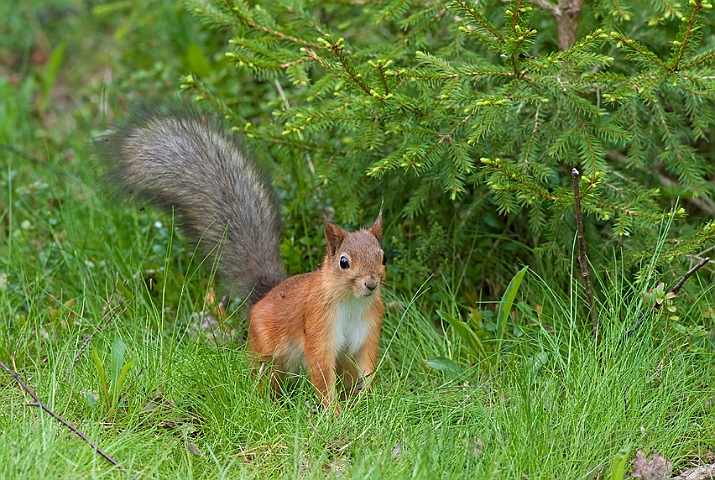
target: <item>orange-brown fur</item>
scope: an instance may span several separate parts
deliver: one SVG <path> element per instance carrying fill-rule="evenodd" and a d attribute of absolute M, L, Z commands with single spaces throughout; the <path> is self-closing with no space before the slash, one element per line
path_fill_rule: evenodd
<path fill-rule="evenodd" d="M 372 228 L 349 233 L 326 221 L 325 228 L 327 251 L 324 261 L 317 271 L 290 277 L 274 288 L 251 309 L 248 349 L 256 364 L 273 363 L 271 383 L 274 389 L 278 388 L 283 375 L 301 366 L 307 369 L 312 384 L 326 407 L 339 411 L 336 399 L 336 378 L 341 375 L 347 394 L 360 389 L 365 378 L 372 374 L 378 359 L 378 345 L 384 309 L 380 289 L 385 277 L 384 254 L 380 246 L 382 234 L 380 215 Z M 345 269 L 340 266 L 341 256 L 349 262 L 349 268 Z M 337 345 L 342 338 L 344 345 Z"/>

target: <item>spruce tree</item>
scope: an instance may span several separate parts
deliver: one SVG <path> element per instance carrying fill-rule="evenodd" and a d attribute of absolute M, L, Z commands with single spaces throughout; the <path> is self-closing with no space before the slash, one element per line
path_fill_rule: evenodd
<path fill-rule="evenodd" d="M 400 229 L 406 236 L 411 229 L 457 228 L 443 219 L 456 219 L 475 228 L 459 230 L 453 256 L 487 262 L 488 247 L 475 259 L 470 250 L 483 237 L 499 232 L 514 240 L 518 260 L 565 264 L 570 258 L 575 229 L 571 168 L 581 171 L 581 197 L 592 251 L 609 251 L 614 244 L 631 252 L 622 258 L 630 266 L 651 255 L 662 226 L 676 217 L 668 244 L 659 252 L 657 265 L 665 265 L 712 245 L 715 233 L 714 215 L 712 126 L 715 95 L 715 53 L 710 0 L 690 0 L 687 5 L 657 0 L 598 1 L 584 10 L 580 0 L 486 1 L 401 0 L 271 1 L 262 2 L 190 0 L 189 6 L 210 26 L 228 29 L 231 35 L 221 73 L 210 81 L 190 75 L 183 86 L 225 114 L 239 129 L 265 146 L 281 161 L 283 176 L 310 178 L 324 208 L 334 204 L 339 221 L 356 222 L 376 210 L 383 198 L 391 219 L 406 218 Z M 241 85 L 252 77 L 263 86 L 260 100 L 242 98 Z M 676 197 L 686 200 L 676 209 Z"/>

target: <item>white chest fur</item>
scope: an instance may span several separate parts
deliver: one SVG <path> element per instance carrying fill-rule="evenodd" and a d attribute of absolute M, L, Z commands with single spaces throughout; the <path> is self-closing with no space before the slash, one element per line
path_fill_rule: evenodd
<path fill-rule="evenodd" d="M 366 341 L 370 326 L 366 318 L 366 314 L 371 302 L 372 298 L 357 298 L 344 300 L 340 302 L 337 310 L 337 317 L 335 322 L 336 330 L 336 344 L 338 353 L 343 353 L 349 355 L 354 355 Z"/>

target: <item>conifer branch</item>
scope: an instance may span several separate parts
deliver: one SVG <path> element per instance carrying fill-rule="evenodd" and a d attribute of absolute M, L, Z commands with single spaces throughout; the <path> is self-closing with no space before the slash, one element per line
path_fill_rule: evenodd
<path fill-rule="evenodd" d="M 580 173 L 576 168 L 572 168 L 572 175 L 577 231 L 577 236 L 579 252 L 579 262 L 582 274 L 582 278 L 590 309 L 590 313 L 592 322 L 592 329 L 595 341 L 600 343 L 599 335 L 598 314 L 596 310 L 594 298 L 591 287 L 590 277 L 584 237 L 583 222 L 579 190 Z"/>
<path fill-rule="evenodd" d="M 345 0 L 330 12 L 331 26 L 346 22 L 364 29 L 343 52 L 322 21 L 323 11 L 304 8 L 290 0 L 260 1 L 260 10 L 242 0 L 219 0 L 203 14 L 210 23 L 234 26 L 236 49 L 231 66 L 249 71 L 262 79 L 314 80 L 306 87 L 285 88 L 285 97 L 292 100 L 269 121 L 251 125 L 250 135 L 275 150 L 298 149 L 311 153 L 318 162 L 331 162 L 331 175 L 354 175 L 348 180 L 357 186 L 360 171 L 379 177 L 391 171 L 396 198 L 406 199 L 405 217 L 427 207 L 448 208 L 433 196 L 436 188 L 453 197 L 461 191 L 489 187 L 498 209 L 522 214 L 518 221 L 529 222 L 535 235 L 545 234 L 542 241 L 561 248 L 543 251 L 566 263 L 563 213 L 570 210 L 571 192 L 555 182 L 554 170 L 560 159 L 576 156 L 584 175 L 591 176 L 591 169 L 603 176 L 580 186 L 581 213 L 614 220 L 615 231 L 632 233 L 629 243 L 645 242 L 663 217 L 661 203 L 649 187 L 660 168 L 686 189 L 708 194 L 712 155 L 698 144 L 715 122 L 712 112 L 715 93 L 712 71 L 715 54 L 700 38 L 698 28 L 711 32 L 701 19 L 710 0 L 690 0 L 677 37 L 667 57 L 660 55 L 661 40 L 653 38 L 672 26 L 653 25 L 648 35 L 613 34 L 613 43 L 619 42 L 618 64 L 601 49 L 605 35 L 595 28 L 602 20 L 579 17 L 582 0 L 517 0 L 498 8 L 508 16 L 496 26 L 490 21 L 498 12 L 474 0 L 379 1 Z M 558 22 L 560 48 L 568 31 L 574 40 L 566 51 L 552 52 L 547 31 L 533 31 L 527 18 L 530 7 L 542 8 Z M 679 239 L 674 255 L 683 255 L 712 234 L 698 228 L 694 234 Z M 629 12 L 621 0 L 608 0 L 597 7 L 625 19 Z M 226 115 L 232 112 L 218 103 L 214 92 L 227 91 L 224 85 L 202 91 L 188 90 L 217 105 Z M 482 156 L 495 159 L 492 166 L 474 170 L 473 159 Z M 369 198 L 359 193 L 349 198 L 343 214 Z M 613 166 L 611 151 L 624 151 L 629 151 L 624 165 Z M 660 8 L 646 2 L 643 18 L 657 19 Z M 540 219 L 531 221 L 529 207 L 538 202 Z M 579 22 L 592 33 L 576 39 Z M 347 5 L 371 5 L 370 9 L 342 8 Z M 693 12 L 696 2 L 703 5 L 696 18 Z M 673 260 L 661 255 L 659 263 Z M 410 48 L 417 41 L 420 53 Z M 601 109 L 600 98 L 609 104 Z"/>
<path fill-rule="evenodd" d="M 342 73 L 347 73 L 351 80 L 363 91 L 370 96 L 372 96 L 371 90 L 361 81 L 359 77 L 348 64 L 343 53 L 343 40 L 342 38 L 335 42 L 329 41 L 324 39 L 320 39 L 328 49 L 332 51 L 336 57 L 342 68 L 342 71 L 337 69 L 328 63 L 314 51 L 307 48 L 302 48 L 301 51 L 313 60 L 318 62 L 325 68 L 339 75 Z"/>
<path fill-rule="evenodd" d="M 620 18 L 628 19 L 630 16 L 626 10 L 615 0 L 611 0 L 611 4 L 612 4 L 615 10 L 622 17 Z"/>
<path fill-rule="evenodd" d="M 186 77 L 186 83 L 182 85 L 182 90 L 188 90 L 195 91 L 203 101 L 205 101 L 211 105 L 214 109 L 222 114 L 225 118 L 229 119 L 236 124 L 246 123 L 240 117 L 221 100 L 212 95 L 197 78 L 193 74 Z"/>
<path fill-rule="evenodd" d="M 499 40 L 502 44 L 506 44 L 506 39 L 493 26 L 484 18 L 478 13 L 476 9 L 470 6 L 463 0 L 455 0 L 455 3 L 461 7 L 470 17 L 478 23 L 486 30 L 495 38 Z"/>
<path fill-rule="evenodd" d="M 697 0 L 693 6 L 690 16 L 688 20 L 685 34 L 683 38 L 680 42 L 678 53 L 674 57 L 672 65 L 670 69 L 671 72 L 678 72 L 680 61 L 681 61 L 692 36 L 696 17 L 698 12 L 703 8 L 702 0 Z M 677 42 L 673 42 L 675 46 Z"/>
<path fill-rule="evenodd" d="M 715 59 L 715 49 L 708 52 L 697 56 L 692 59 L 688 62 L 683 65 L 681 65 L 681 69 L 684 70 L 692 67 L 697 66 L 703 63 L 707 63 Z M 711 79 L 714 77 L 700 77 L 697 79 Z"/>
<path fill-rule="evenodd" d="M 339 76 L 342 72 L 327 62 L 314 51 L 308 48 L 302 48 L 301 53 L 305 54 L 309 58 L 314 61 L 320 64 L 325 69 L 333 72 Z"/>
<path fill-rule="evenodd" d="M 523 164 L 524 171 L 526 170 L 526 166 L 530 163 L 529 161 L 534 143 L 535 138 L 540 124 L 539 119 L 539 114 L 541 105 L 537 105 L 537 106 L 533 122 L 534 126 L 528 139 L 526 143 L 526 149 L 523 154 L 524 161 Z"/>
<path fill-rule="evenodd" d="M 676 258 L 700 248 L 703 245 L 715 245 L 715 220 L 711 220 L 698 230 L 695 235 L 692 235 L 688 238 L 680 239 L 676 242 L 666 251 L 661 254 L 660 259 L 664 259 L 667 261 L 671 261 Z"/>
<path fill-rule="evenodd" d="M 287 62 L 283 59 L 279 61 L 275 59 L 271 62 L 260 58 L 244 56 L 236 52 L 227 52 L 227 58 L 236 62 L 244 64 L 253 69 L 260 70 L 271 70 L 275 71 L 282 70 L 294 65 L 307 61 L 307 58 L 300 58 L 296 60 Z M 282 61 L 285 63 L 278 63 Z"/>
<path fill-rule="evenodd" d="M 519 21 L 522 11 L 522 2 L 525 0 L 517 0 L 517 2 L 516 7 L 512 13 L 512 23 L 510 31 L 515 34 L 516 27 L 519 23 Z"/>
<path fill-rule="evenodd" d="M 285 40 L 295 44 L 302 45 L 303 47 L 320 48 L 320 45 L 284 33 L 280 31 L 268 28 L 256 22 L 252 17 L 247 15 L 245 16 L 241 15 L 237 7 L 233 6 L 230 1 L 224 0 L 226 6 L 233 15 L 243 24 L 252 28 L 269 34 L 282 40 Z"/>
<path fill-rule="evenodd" d="M 628 38 L 617 32 L 612 32 L 611 36 L 617 41 L 619 46 L 622 45 L 634 51 L 646 60 L 655 64 L 667 71 L 670 72 L 671 68 L 664 62 L 652 51 L 640 43 Z"/>
<path fill-rule="evenodd" d="M 591 34 L 587 35 L 581 40 L 565 51 L 559 53 L 557 58 L 563 61 L 566 61 L 584 51 L 594 43 L 608 37 L 603 34 L 603 29 L 598 29 Z"/>
<path fill-rule="evenodd" d="M 661 216 L 656 214 L 649 214 L 645 212 L 640 212 L 632 208 L 628 205 L 623 206 L 619 205 L 610 204 L 602 201 L 596 200 L 590 200 L 593 204 L 604 209 L 615 211 L 619 211 L 626 215 L 637 218 L 641 218 L 650 222 L 657 222 L 661 220 Z"/>
<path fill-rule="evenodd" d="M 221 25 L 225 25 L 232 26 L 231 16 L 225 15 L 216 8 L 212 6 L 199 1 L 191 0 L 187 0 L 188 4 L 192 5 L 194 12 L 203 16 L 211 19 L 214 24 Z M 208 6 L 210 8 L 205 8 Z"/>
<path fill-rule="evenodd" d="M 386 65 L 382 62 L 378 62 L 375 67 L 376 68 L 378 69 L 383 87 L 383 90 L 385 95 L 389 95 L 390 94 L 390 90 L 386 79 L 385 73 Z"/>
<path fill-rule="evenodd" d="M 521 185 L 534 194 L 545 199 L 555 202 L 560 202 L 561 199 L 555 196 L 551 195 L 546 191 L 539 188 L 538 187 L 527 182 L 522 178 L 515 175 L 505 168 L 503 166 L 499 159 L 492 160 L 486 159 L 482 159 L 481 161 L 504 175 L 513 182 Z"/>
<path fill-rule="evenodd" d="M 667 7 L 666 10 L 667 14 L 671 15 L 675 18 L 679 18 L 680 16 L 679 12 L 677 9 L 677 7 L 681 6 L 677 3 L 672 3 L 671 1 L 667 0 L 661 0 L 663 4 Z"/>
<path fill-rule="evenodd" d="M 313 28 L 323 36 L 328 35 L 328 33 L 323 27 L 316 19 L 311 16 L 307 15 L 302 9 L 297 9 L 290 5 L 285 7 L 287 12 L 295 15 L 305 20 L 311 28 Z"/>
<path fill-rule="evenodd" d="M 286 146 L 300 150 L 311 152 L 327 153 L 327 150 L 300 143 L 292 142 L 284 140 L 280 138 L 271 137 L 267 139 L 267 140 L 273 143 Z M 342 155 L 346 155 L 349 153 L 346 151 L 339 151 L 335 153 L 338 153 Z"/>
<path fill-rule="evenodd" d="M 521 72 L 519 68 L 518 62 L 517 55 L 513 54 L 511 56 L 511 61 L 513 73 L 514 78 L 518 78 L 522 77 L 524 72 Z M 518 41 L 519 44 L 523 42 L 524 41 Z"/>
<path fill-rule="evenodd" d="M 421 70 L 410 70 L 402 69 L 391 74 L 404 78 L 421 79 L 458 79 L 466 77 L 473 77 L 478 78 L 494 76 L 496 77 L 513 78 L 512 72 L 500 70 L 489 70 L 479 71 L 475 70 L 463 72 L 447 73 L 440 73 Z"/>
<path fill-rule="evenodd" d="M 280 65 L 279 66 L 280 69 L 286 69 L 290 67 L 298 65 L 298 64 L 303 63 L 309 61 L 309 59 L 304 57 L 298 59 L 284 63 Z"/>
<path fill-rule="evenodd" d="M 347 63 L 340 47 L 337 43 L 331 46 L 331 48 L 337 57 L 344 70 L 350 77 L 356 85 L 357 85 L 368 95 L 372 96 L 371 90 L 362 82 L 354 71 L 350 67 Z"/>
<path fill-rule="evenodd" d="M 715 218 L 715 202 L 706 196 L 701 198 L 685 198 L 684 200 L 708 215 L 712 218 Z M 658 179 L 663 185 L 675 187 L 679 189 L 683 189 L 682 185 L 663 174 L 659 174 Z"/>
<path fill-rule="evenodd" d="M 428 21 L 421 25 L 417 28 L 411 31 L 404 37 L 395 50 L 391 52 L 391 56 L 395 54 L 398 51 L 403 49 L 410 41 L 427 28 L 432 24 L 440 20 L 442 16 L 446 13 L 448 9 L 448 5 L 446 5 L 441 9 Z"/>

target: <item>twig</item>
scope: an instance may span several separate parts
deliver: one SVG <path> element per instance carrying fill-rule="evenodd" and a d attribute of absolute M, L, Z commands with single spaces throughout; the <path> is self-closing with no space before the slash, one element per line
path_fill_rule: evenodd
<path fill-rule="evenodd" d="M 682 277 L 671 290 L 672 293 L 677 294 L 677 293 L 683 285 L 689 278 L 693 274 L 699 269 L 710 261 L 710 257 L 705 257 L 693 267 L 685 273 Z"/>
<path fill-rule="evenodd" d="M 709 256 L 702 259 L 694 266 L 685 273 L 681 278 L 669 291 L 669 293 L 677 294 L 677 293 L 687 280 L 698 270 L 710 261 Z M 648 312 L 644 312 L 634 324 L 624 334 L 619 341 L 619 345 L 637 330 L 643 323 Z M 649 311 L 654 311 L 658 308 L 658 304 L 656 302 Z"/>
<path fill-rule="evenodd" d="M 337 43 L 330 46 L 331 50 L 333 51 L 344 70 L 348 74 L 355 84 L 359 86 L 368 96 L 372 96 L 370 89 L 361 81 L 359 76 L 352 70 L 348 64 L 342 51 L 339 45 Z"/>
<path fill-rule="evenodd" d="M 13 377 L 24 391 L 31 396 L 35 403 L 27 405 L 30 406 L 39 407 L 55 419 L 61 423 L 87 443 L 100 455 L 120 470 L 128 473 L 127 469 L 88 438 L 72 424 L 58 415 L 41 401 L 38 397 L 25 383 L 19 375 L 3 362 L 0 359 L 0 365 L 7 373 Z"/>
<path fill-rule="evenodd" d="M 307 420 L 309 425 L 313 431 L 326 445 L 326 446 L 330 446 L 330 444 L 320 433 L 312 423 L 311 418 L 311 408 L 310 404 L 307 400 L 306 402 L 307 412 Z"/>
<path fill-rule="evenodd" d="M 46 162 L 43 162 L 38 158 L 26 153 L 11 145 L 5 144 L 0 144 L 0 150 L 4 150 L 12 153 L 20 157 L 30 161 L 37 165 L 41 165 Z"/>
<path fill-rule="evenodd" d="M 585 290 L 590 309 L 592 324 L 592 328 L 595 340 L 599 344 L 598 320 L 598 316 L 591 287 L 590 278 L 584 239 L 583 222 L 579 189 L 579 185 L 580 173 L 576 168 L 572 168 L 572 175 L 577 229 L 577 233 L 579 253 L 579 262 L 581 269 Z"/>

